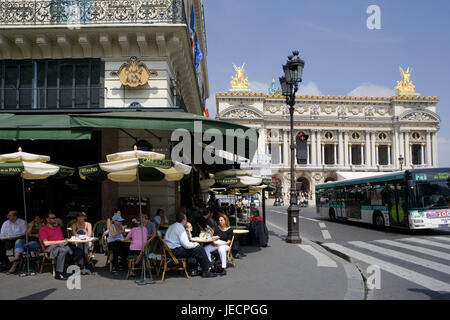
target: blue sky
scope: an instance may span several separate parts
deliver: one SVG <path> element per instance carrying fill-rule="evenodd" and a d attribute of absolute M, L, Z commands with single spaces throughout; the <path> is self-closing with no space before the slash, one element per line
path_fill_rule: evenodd
<path fill-rule="evenodd" d="M 340 95 L 393 95 L 396 81 L 400 79 L 399 66 L 413 68 L 411 79 L 416 87 L 416 92 L 426 96 L 437 96 L 440 100 L 437 106 L 437 112 L 441 118 L 441 128 L 439 132 L 439 166 L 450 166 L 450 136 L 450 110 L 450 0 L 417 1 L 397 0 L 382 1 L 348 0 L 343 1 L 327 0 L 204 0 L 208 52 L 207 56 L 209 73 L 210 95 L 207 103 L 211 116 L 216 117 L 215 93 L 229 91 L 229 82 L 234 73 L 232 63 L 239 65 L 246 63 L 246 72 L 253 91 L 266 92 L 273 78 L 278 79 L 282 72 L 281 67 L 292 50 L 298 49 L 305 65 L 300 93 L 307 94 Z M 381 30 L 369 30 L 365 24 L 369 16 L 366 12 L 368 5 L 378 5 L 381 10 Z"/>

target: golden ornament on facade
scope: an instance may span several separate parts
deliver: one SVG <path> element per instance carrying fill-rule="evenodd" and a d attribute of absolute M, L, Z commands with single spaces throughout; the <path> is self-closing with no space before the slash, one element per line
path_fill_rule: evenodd
<path fill-rule="evenodd" d="M 412 71 L 412 67 L 410 71 L 409 66 L 406 72 L 400 67 L 399 66 L 399 70 L 400 72 L 402 77 L 402 81 L 397 81 L 397 86 L 395 87 L 397 94 L 411 94 L 415 93 L 415 87 L 412 83 L 410 79 Z"/>
<path fill-rule="evenodd" d="M 112 72 L 111 75 L 114 76 L 118 76 L 121 82 L 124 86 L 135 87 L 147 84 L 150 77 L 156 77 L 159 73 L 149 71 L 146 65 L 135 57 L 131 57 L 127 63 L 122 64 L 118 72 Z"/>
<path fill-rule="evenodd" d="M 241 67 L 237 67 L 233 62 L 233 66 L 236 72 L 235 78 L 234 76 L 230 82 L 230 85 L 232 90 L 247 90 L 249 89 L 249 85 L 248 78 L 244 76 L 244 71 L 245 62 Z"/>

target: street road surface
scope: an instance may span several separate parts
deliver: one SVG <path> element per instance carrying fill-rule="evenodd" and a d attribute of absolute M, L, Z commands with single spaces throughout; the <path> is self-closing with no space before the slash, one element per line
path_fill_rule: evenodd
<path fill-rule="evenodd" d="M 390 229 L 383 231 L 378 230 L 368 225 L 357 223 L 333 222 L 316 214 L 315 208 L 301 208 L 300 217 L 300 236 L 319 244 L 330 251 L 331 257 L 335 254 L 356 265 L 365 278 L 370 277 L 374 272 L 367 268 L 373 264 L 381 269 L 380 289 L 368 290 L 367 299 L 450 299 L 450 233 L 449 229 L 413 231 Z M 287 207 L 266 207 L 267 227 L 274 230 L 287 230 Z"/>

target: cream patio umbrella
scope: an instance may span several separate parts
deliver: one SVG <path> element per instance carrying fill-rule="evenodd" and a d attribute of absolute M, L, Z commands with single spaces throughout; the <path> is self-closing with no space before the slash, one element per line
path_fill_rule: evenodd
<path fill-rule="evenodd" d="M 50 159 L 50 156 L 34 154 L 23 152 L 19 146 L 18 152 L 0 155 L 0 177 L 6 178 L 7 177 L 20 177 L 22 181 L 24 212 L 24 217 L 26 222 L 28 224 L 26 203 L 25 186 L 24 180 L 42 180 L 50 177 L 61 178 L 73 175 L 76 169 L 68 167 L 49 163 Z M 33 275 L 29 269 L 29 254 L 27 254 L 27 273 L 23 275 Z M 28 244 L 28 234 L 25 232 L 26 242 Z"/>
<path fill-rule="evenodd" d="M 110 180 L 116 182 L 130 182 L 137 181 L 139 200 L 139 209 L 140 215 L 142 218 L 141 192 L 140 185 L 140 181 L 160 181 L 165 180 L 169 182 L 179 181 L 191 173 L 192 167 L 175 161 L 165 160 L 165 155 L 158 153 L 147 151 L 138 150 L 136 145 L 133 150 L 106 155 L 107 162 L 84 166 L 78 168 L 79 174 L 81 178 L 96 181 Z M 135 282 L 142 285 L 154 283 L 154 280 L 146 280 L 145 259 L 142 259 L 142 279 Z M 141 220 L 141 228 L 144 227 Z M 143 238 L 142 243 L 145 243 Z M 152 276 L 150 271 L 150 278 Z"/>

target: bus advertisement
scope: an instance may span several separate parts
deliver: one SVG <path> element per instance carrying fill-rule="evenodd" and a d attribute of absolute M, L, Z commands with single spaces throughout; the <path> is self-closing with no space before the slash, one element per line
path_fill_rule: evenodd
<path fill-rule="evenodd" d="M 316 209 L 318 214 L 324 217 L 328 217 L 332 220 L 343 220 L 360 222 L 372 224 L 379 228 L 386 227 L 391 227 L 411 229 L 425 229 L 446 228 L 450 227 L 450 168 L 433 168 L 431 169 L 415 169 L 363 178 L 343 180 L 316 185 Z"/>

